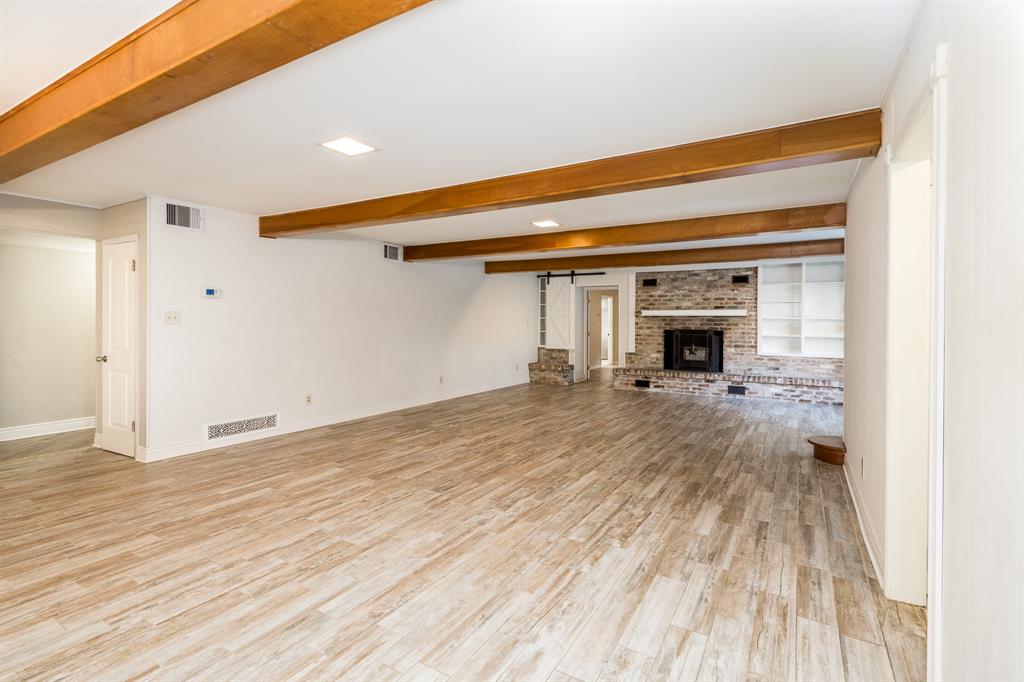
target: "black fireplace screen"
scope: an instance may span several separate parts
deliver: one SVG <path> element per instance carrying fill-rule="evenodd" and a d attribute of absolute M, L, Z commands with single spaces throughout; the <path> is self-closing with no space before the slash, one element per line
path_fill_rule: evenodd
<path fill-rule="evenodd" d="M 664 330 L 664 369 L 712 372 L 723 372 L 723 349 L 724 333 L 720 330 Z"/>

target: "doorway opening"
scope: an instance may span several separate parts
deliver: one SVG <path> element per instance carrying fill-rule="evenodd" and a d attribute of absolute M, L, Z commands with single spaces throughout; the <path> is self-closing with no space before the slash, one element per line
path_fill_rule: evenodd
<path fill-rule="evenodd" d="M 0 229 L 0 441 L 12 441 L 56 434 L 68 434 L 63 441 L 70 447 L 91 445 L 96 419 L 96 369 L 94 359 L 96 331 L 96 243 L 93 239 L 16 230 Z"/>
<path fill-rule="evenodd" d="M 617 287 L 585 287 L 583 359 L 584 379 L 589 380 L 595 372 L 603 371 L 600 376 L 606 375 L 609 381 L 611 377 L 611 368 L 616 365 L 619 354 L 619 292 Z"/>
<path fill-rule="evenodd" d="M 942 539 L 945 342 L 945 168 L 948 101 L 946 90 L 947 57 L 945 46 L 939 46 L 933 66 L 936 77 L 930 93 L 921 100 L 892 150 L 888 174 L 889 232 L 888 256 L 886 432 L 884 591 L 888 598 L 927 607 L 928 678 L 941 678 L 936 652 L 941 649 L 942 595 Z"/>

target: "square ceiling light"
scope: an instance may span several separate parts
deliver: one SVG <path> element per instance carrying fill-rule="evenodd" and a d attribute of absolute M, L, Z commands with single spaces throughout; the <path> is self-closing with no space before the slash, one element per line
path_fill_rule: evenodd
<path fill-rule="evenodd" d="M 532 222 L 533 225 L 540 228 L 551 228 L 561 226 L 556 221 L 548 219 L 545 219 Z"/>
<path fill-rule="evenodd" d="M 376 151 L 376 148 L 359 141 L 348 136 L 322 143 L 323 146 L 348 156 L 355 156 L 371 152 Z"/>

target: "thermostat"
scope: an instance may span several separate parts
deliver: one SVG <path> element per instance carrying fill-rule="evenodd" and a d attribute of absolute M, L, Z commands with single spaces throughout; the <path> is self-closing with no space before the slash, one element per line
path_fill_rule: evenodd
<path fill-rule="evenodd" d="M 221 291 L 219 288 L 209 287 L 204 287 L 202 290 L 203 298 L 219 298 L 221 295 Z"/>

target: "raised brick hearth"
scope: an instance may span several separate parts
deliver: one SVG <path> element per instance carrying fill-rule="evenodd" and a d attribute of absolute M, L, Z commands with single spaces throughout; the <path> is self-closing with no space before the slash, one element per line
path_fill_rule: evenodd
<path fill-rule="evenodd" d="M 561 349 L 551 349 L 540 347 L 538 351 L 538 361 L 528 365 L 530 382 L 535 383 L 563 385 L 568 385 L 574 383 L 574 365 L 570 361 L 570 351 Z"/>
<path fill-rule="evenodd" d="M 839 405 L 843 404 L 843 381 L 838 379 L 809 378 L 720 373 L 710 373 L 631 367 L 613 369 L 614 388 L 659 391 L 698 395 L 724 396 L 729 394 L 729 386 L 745 386 L 745 397 L 771 398 L 800 402 Z M 642 388 L 637 385 L 637 380 L 649 383 Z"/>

